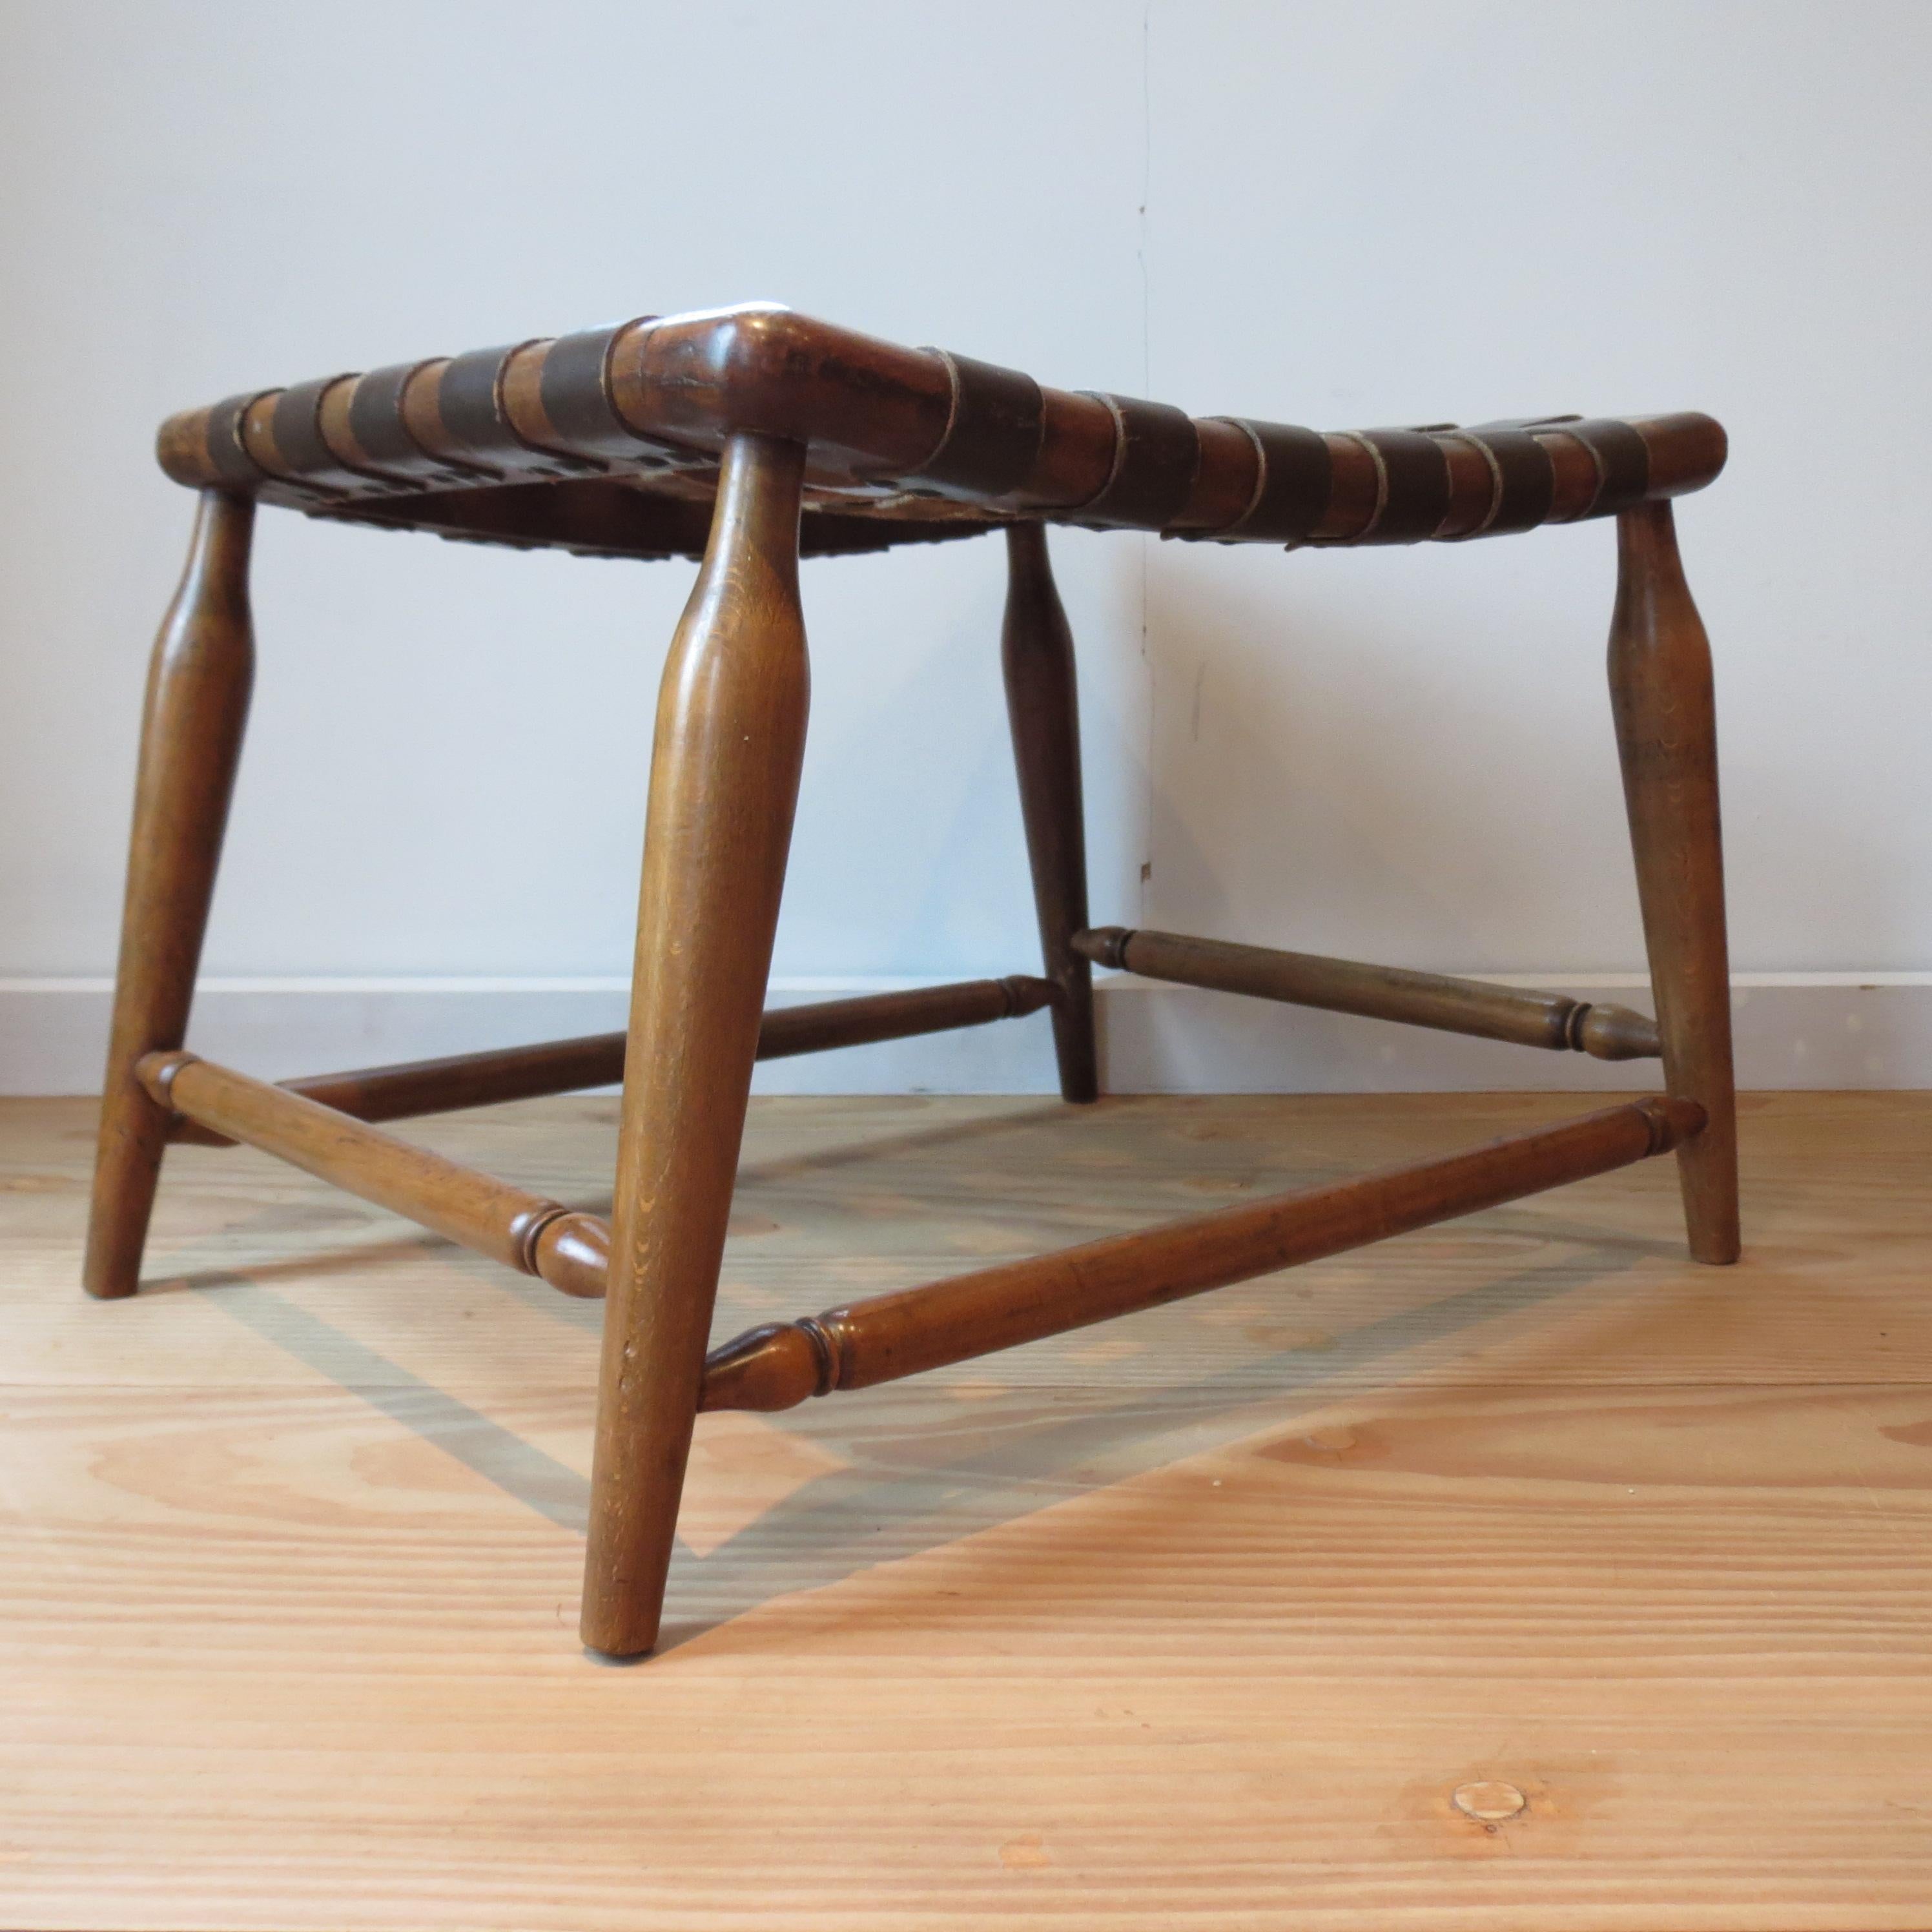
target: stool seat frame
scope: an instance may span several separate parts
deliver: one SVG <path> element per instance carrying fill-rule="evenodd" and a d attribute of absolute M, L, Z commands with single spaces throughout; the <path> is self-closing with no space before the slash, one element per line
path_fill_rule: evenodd
<path fill-rule="evenodd" d="M 1675 1150 L 1693 1256 L 1720 1264 L 1738 1255 L 1735 1114 L 1710 651 L 1678 558 L 1670 499 L 1712 481 L 1726 455 L 1722 429 L 1697 414 L 1324 433 L 1248 418 L 1202 418 L 1136 398 L 1059 391 L 970 358 L 880 342 L 764 304 L 608 328 L 255 392 L 170 418 L 159 437 L 162 466 L 201 498 L 186 569 L 152 658 L 85 1280 L 98 1298 L 134 1292 L 164 1153 L 170 1142 L 246 1143 L 573 1295 L 606 1299 L 581 1636 L 594 1652 L 635 1657 L 656 1644 L 694 1419 L 707 1409 L 782 1410 L 813 1396 L 866 1388 L 1331 1254 Z M 1056 523 L 1297 548 L 1470 538 L 1596 516 L 1617 520 L 1618 569 L 1609 675 L 1657 1016 L 1465 980 L 1166 933 L 1093 926 L 1088 916 L 1073 645 L 1050 570 L 1045 526 Z M 343 520 L 600 554 L 703 558 L 662 678 L 652 755 L 630 1022 L 627 1032 L 268 1084 L 183 1048 L 254 670 L 248 560 L 258 501 Z M 706 1346 L 753 1067 L 764 1059 L 1050 1012 L 1062 1094 L 1078 1104 L 1099 1092 L 1090 974 L 1094 963 L 1168 981 L 1606 1059 L 1660 1058 L 1665 1090 L 1462 1154 L 865 1299 Z M 1009 571 L 1002 659 L 1042 948 L 1042 972 L 766 1012 L 764 1003 L 805 740 L 808 682 L 799 559 L 1004 532 Z M 608 1223 L 394 1138 L 376 1123 L 622 1081 L 614 1209 Z"/>

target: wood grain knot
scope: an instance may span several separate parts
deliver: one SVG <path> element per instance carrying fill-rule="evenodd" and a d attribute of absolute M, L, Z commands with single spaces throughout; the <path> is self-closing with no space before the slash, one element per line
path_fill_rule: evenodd
<path fill-rule="evenodd" d="M 1524 1794 L 1512 1784 L 1498 1780 L 1480 1780 L 1460 1786 L 1453 1792 L 1451 1801 L 1456 1808 L 1470 1817 L 1486 1822 L 1501 1822 L 1516 1816 L 1525 1809 L 1527 1802 Z"/>

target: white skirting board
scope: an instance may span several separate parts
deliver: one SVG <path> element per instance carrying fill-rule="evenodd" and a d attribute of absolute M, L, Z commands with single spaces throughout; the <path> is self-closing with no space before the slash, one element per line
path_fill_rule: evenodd
<path fill-rule="evenodd" d="M 1113 1092 L 1461 1091 L 1654 1088 L 1658 1070 L 1648 1062 L 1610 1064 L 1110 975 L 1097 982 L 1104 1083 Z M 200 988 L 190 1043 L 208 1057 L 275 1079 L 612 1030 L 624 1024 L 626 990 L 616 979 L 214 979 Z M 1750 1089 L 1932 1088 L 1932 973 L 1739 974 L 1734 981 L 1739 1084 Z M 765 1064 L 758 1071 L 760 1093 L 1048 1093 L 1054 1090 L 1048 1022 L 1044 1013 L 977 1028 Z M 112 988 L 104 979 L 0 979 L 0 1094 L 83 1094 L 98 1090 Z M 1490 979 L 1649 1009 L 1646 983 L 1638 976 L 1512 974 Z M 925 982 L 915 980 L 776 981 L 773 1004 L 840 998 Z"/>

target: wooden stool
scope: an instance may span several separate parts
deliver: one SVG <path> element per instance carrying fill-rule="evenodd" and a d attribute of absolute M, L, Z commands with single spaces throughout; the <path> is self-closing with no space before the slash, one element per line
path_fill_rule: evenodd
<path fill-rule="evenodd" d="M 85 1280 L 97 1297 L 134 1292 L 163 1152 L 170 1140 L 246 1142 L 575 1296 L 607 1296 L 582 1635 L 596 1652 L 632 1656 L 654 1645 L 694 1419 L 701 1409 L 772 1409 L 914 1374 L 1470 1213 L 1676 1148 L 1694 1256 L 1721 1264 L 1738 1255 L 1733 1091 L 1712 678 L 1707 640 L 1680 568 L 1669 498 L 1708 484 L 1724 463 L 1724 434 L 1708 416 L 1535 420 L 1333 434 L 1041 386 L 1024 375 L 935 350 L 902 349 L 764 304 L 658 319 L 242 394 L 164 424 L 159 460 L 201 500 L 184 575 L 156 644 L 150 675 Z M 1088 922 L 1072 644 L 1048 564 L 1048 523 L 1295 548 L 1464 538 L 1615 514 L 1620 561 L 1609 673 L 1658 1016 L 1435 975 Z M 268 1084 L 181 1051 L 251 682 L 249 540 L 258 500 L 341 520 L 590 554 L 704 559 L 665 669 L 657 713 L 628 1033 Z M 1661 1056 L 1666 1091 L 1448 1159 L 1262 1202 L 760 1328 L 705 1352 L 754 1061 L 1051 1010 L 1062 1094 L 1077 1103 L 1096 1095 L 1090 962 L 1184 983 L 1612 1059 Z M 763 1011 L 804 740 L 808 680 L 796 561 L 998 530 L 1008 551 L 1004 662 L 1045 974 Z M 370 1123 L 623 1081 L 614 1216 L 610 1225 L 396 1140 Z"/>

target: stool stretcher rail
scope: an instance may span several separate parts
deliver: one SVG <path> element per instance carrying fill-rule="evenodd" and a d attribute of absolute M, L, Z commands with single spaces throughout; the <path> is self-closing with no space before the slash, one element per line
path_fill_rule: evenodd
<path fill-rule="evenodd" d="M 605 1222 L 400 1141 L 319 1102 L 182 1052 L 148 1054 L 136 1065 L 137 1077 L 158 1103 L 175 1109 L 223 1136 L 270 1154 L 353 1195 L 399 1214 L 465 1246 L 544 1280 L 566 1294 L 595 1298 L 604 1294 L 610 1239 Z"/>
<path fill-rule="evenodd" d="M 622 1080 L 626 1034 L 614 1033 L 306 1078 L 279 1083 L 281 1090 L 298 1094 L 360 1121 L 390 1120 L 614 1084 Z M 1030 1013 L 1052 1004 L 1058 990 L 1052 982 L 1024 975 L 958 982 L 770 1010 L 761 1023 L 757 1058 L 768 1060 L 969 1027 Z M 170 1130 L 171 1141 L 208 1145 L 231 1144 L 228 1137 L 179 1114 Z"/>
<path fill-rule="evenodd" d="M 1153 931 L 1104 927 L 1077 933 L 1071 943 L 1087 958 L 1140 976 L 1558 1051 L 1576 1051 L 1604 1060 L 1658 1058 L 1661 1052 L 1655 1022 L 1616 1004 L 1585 1003 L 1559 994 L 1516 989 L 1462 978 Z"/>
<path fill-rule="evenodd" d="M 1658 1096 L 1604 1110 L 1556 1126 L 1504 1138 L 1460 1156 L 1316 1187 L 866 1300 L 797 1322 L 759 1327 L 713 1351 L 707 1360 L 701 1407 L 705 1409 L 788 1409 L 811 1396 L 892 1381 L 1317 1259 L 1624 1166 L 1674 1148 L 1699 1132 L 1706 1117 L 1696 1102 Z"/>
<path fill-rule="evenodd" d="M 760 1327 L 714 1351 L 707 1360 L 701 1408 L 780 1410 L 819 1394 L 896 1379 L 1343 1251 L 1622 1166 L 1677 1146 L 1699 1132 L 1706 1117 L 1694 1102 L 1648 1097 L 1554 1127 L 1506 1138 L 1463 1155 L 1300 1192 L 874 1298 L 795 1322 Z M 309 1098 L 181 1052 L 148 1055 L 138 1076 L 156 1102 L 579 1298 L 605 1294 L 610 1250 L 608 1224 L 403 1142 Z"/>

